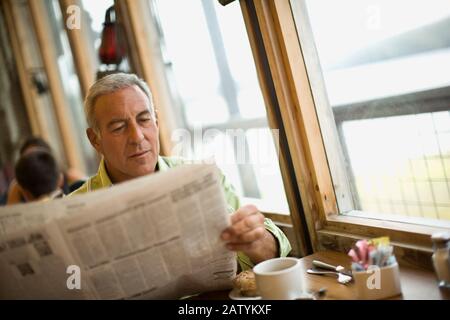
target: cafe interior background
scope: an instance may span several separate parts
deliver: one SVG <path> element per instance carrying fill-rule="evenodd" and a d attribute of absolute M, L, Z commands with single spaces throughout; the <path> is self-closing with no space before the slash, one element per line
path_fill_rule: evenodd
<path fill-rule="evenodd" d="M 86 125 L 82 102 L 89 86 L 98 78 L 118 71 L 135 73 L 149 83 L 158 112 L 162 155 L 179 154 L 197 159 L 212 157 L 235 186 L 244 203 L 254 203 L 286 233 L 293 247 L 292 256 L 302 257 L 320 250 L 347 251 L 357 239 L 389 236 L 399 262 L 432 270 L 432 233 L 450 230 L 450 32 L 450 2 L 446 0 L 415 1 L 361 0 L 328 1 L 324 0 L 236 1 L 194 0 L 1 0 L 0 5 L 0 149 L 0 193 L 5 193 L 11 180 L 19 144 L 32 133 L 48 140 L 64 168 L 74 168 L 88 176 L 95 173 L 99 159 L 85 136 Z M 180 135 L 190 137 L 180 149 Z"/>

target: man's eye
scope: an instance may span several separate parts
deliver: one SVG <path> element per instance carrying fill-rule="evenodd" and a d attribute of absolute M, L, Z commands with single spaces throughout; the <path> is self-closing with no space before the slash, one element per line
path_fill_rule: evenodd
<path fill-rule="evenodd" d="M 142 118 L 138 120 L 143 123 L 146 123 L 152 120 L 149 118 Z"/>
<path fill-rule="evenodd" d="M 125 126 L 119 126 L 121 127 L 113 128 L 112 132 L 117 132 L 121 131 L 124 127 Z"/>

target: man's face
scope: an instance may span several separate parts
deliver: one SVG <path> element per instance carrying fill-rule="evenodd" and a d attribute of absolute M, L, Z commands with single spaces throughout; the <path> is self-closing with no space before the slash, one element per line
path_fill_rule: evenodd
<path fill-rule="evenodd" d="M 139 87 L 132 86 L 113 93 L 101 96 L 96 100 L 94 112 L 99 132 L 97 135 L 90 127 L 87 131 L 89 139 L 96 150 L 104 156 L 106 167 L 112 182 L 116 183 L 142 176 L 154 172 L 159 154 L 158 125 L 152 114 L 149 99 Z"/>

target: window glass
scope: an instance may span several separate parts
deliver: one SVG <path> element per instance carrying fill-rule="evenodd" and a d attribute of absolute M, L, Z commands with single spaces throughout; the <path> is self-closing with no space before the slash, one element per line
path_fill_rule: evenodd
<path fill-rule="evenodd" d="M 90 40 L 91 47 L 87 48 L 88 49 L 88 53 L 94 57 L 92 60 L 96 62 L 97 69 L 99 65 L 98 50 L 101 43 L 101 35 L 103 28 L 103 24 L 105 19 L 105 15 L 108 8 L 114 5 L 114 0 L 81 0 L 82 8 L 82 14 L 81 14 L 83 21 L 82 25 L 88 27 L 84 29 L 86 34 Z"/>
<path fill-rule="evenodd" d="M 87 138 L 85 132 L 87 126 L 84 114 L 83 105 L 83 99 L 80 88 L 79 80 L 75 68 L 73 58 L 64 25 L 64 23 L 58 0 L 53 0 L 51 4 L 48 8 L 52 27 L 56 37 L 55 42 L 54 40 L 57 56 L 57 63 L 66 100 L 69 109 L 74 130 L 73 137 L 77 144 L 78 144 L 83 155 L 84 165 L 88 174 L 92 174 L 96 172 L 96 159 L 94 151 Z"/>
<path fill-rule="evenodd" d="M 290 0 L 300 38 L 307 36 L 301 17 L 308 17 L 320 68 L 315 67 L 309 58 L 307 65 L 308 71 L 321 70 L 327 97 L 333 114 L 335 127 L 346 162 L 345 169 L 351 186 L 355 209 L 373 213 L 394 215 L 394 219 L 402 220 L 407 216 L 427 219 L 450 220 L 450 73 L 450 2 L 445 0 L 416 1 L 360 0 L 329 1 L 325 0 Z M 303 13 L 299 8 L 306 8 Z"/>
<path fill-rule="evenodd" d="M 179 109 L 180 119 L 184 119 L 180 126 L 189 137 L 185 140 L 189 142 L 189 147 L 181 148 L 185 151 L 182 155 L 197 159 L 214 159 L 242 197 L 260 199 L 283 212 L 288 212 L 273 136 L 277 139 L 277 132 L 272 133 L 268 128 L 265 107 L 258 81 L 251 50 L 238 1 L 224 7 L 214 0 L 199 1 L 165 0 L 154 0 L 149 2 L 159 22 L 162 49 L 169 81 L 180 103 Z M 178 133 L 173 134 L 178 137 L 183 136 Z"/>

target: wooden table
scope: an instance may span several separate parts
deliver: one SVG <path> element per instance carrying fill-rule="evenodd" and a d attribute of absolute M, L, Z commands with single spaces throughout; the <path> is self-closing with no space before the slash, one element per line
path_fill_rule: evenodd
<path fill-rule="evenodd" d="M 357 299 L 354 283 L 344 285 L 337 282 L 336 277 L 332 276 L 324 276 L 307 274 L 306 270 L 311 267 L 313 260 L 320 260 L 335 265 L 341 265 L 349 269 L 351 263 L 350 258 L 345 254 L 338 252 L 327 251 L 323 252 L 318 252 L 300 259 L 303 271 L 306 290 L 310 292 L 315 292 L 322 288 L 327 288 L 326 294 L 320 299 L 331 299 L 336 300 L 347 299 L 352 300 Z M 429 271 L 417 268 L 405 267 L 400 266 L 401 285 L 403 294 L 392 299 L 423 300 L 441 300 L 443 299 L 450 300 L 450 290 L 444 289 L 439 289 L 434 273 Z M 230 290 L 205 293 L 193 298 L 195 299 L 218 300 L 225 300 L 229 299 L 228 294 Z"/>

